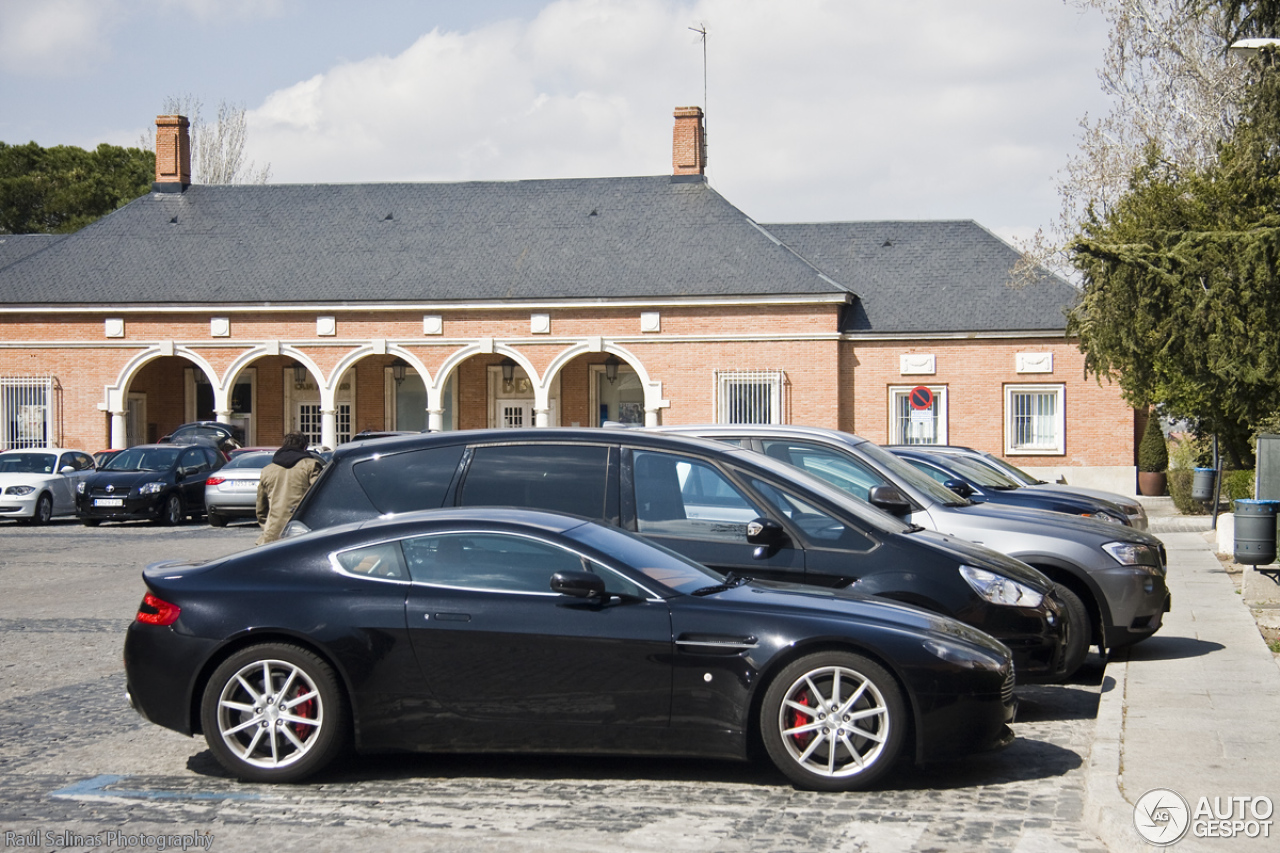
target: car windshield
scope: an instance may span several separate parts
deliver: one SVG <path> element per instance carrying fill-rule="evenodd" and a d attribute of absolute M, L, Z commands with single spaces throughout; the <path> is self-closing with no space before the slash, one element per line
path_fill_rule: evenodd
<path fill-rule="evenodd" d="M 621 529 L 598 524 L 584 524 L 567 532 L 569 536 L 585 545 L 610 555 L 641 574 L 653 586 L 660 586 L 673 593 L 689 594 L 698 589 L 724 582 L 723 575 L 658 544 Z"/>
<path fill-rule="evenodd" d="M 225 471 L 231 469 L 260 469 L 271 463 L 275 452 L 269 451 L 237 454 L 220 470 Z"/>
<path fill-rule="evenodd" d="M 160 447 L 140 448 L 136 447 L 124 450 L 113 456 L 101 470 L 114 471 L 167 471 L 174 465 L 179 455 L 185 449 L 180 447 Z"/>
<path fill-rule="evenodd" d="M 28 452 L 6 452 L 0 455 L 0 473 L 53 473 L 55 469 L 57 458 L 56 454 Z"/>
<path fill-rule="evenodd" d="M 971 502 L 942 485 L 892 453 L 870 442 L 863 442 L 857 449 L 889 474 L 891 478 L 904 483 L 934 500 L 946 506 L 969 506 Z"/>
<path fill-rule="evenodd" d="M 994 469 L 973 460 L 957 457 L 948 457 L 938 460 L 943 464 L 977 485 L 1000 490 L 1018 489 L 1020 484 Z"/>
<path fill-rule="evenodd" d="M 1024 486 L 1042 484 L 1046 482 L 999 458 L 989 455 L 975 461 L 992 467 L 1000 471 L 1011 479 Z"/>

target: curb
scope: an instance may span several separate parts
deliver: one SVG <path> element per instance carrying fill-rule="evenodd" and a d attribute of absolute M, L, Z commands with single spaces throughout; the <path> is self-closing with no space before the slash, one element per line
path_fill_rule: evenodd
<path fill-rule="evenodd" d="M 1126 703 L 1125 694 L 1129 662 L 1113 658 L 1108 660 L 1100 694 L 1093 741 L 1085 767 L 1083 822 L 1113 853 L 1149 853 L 1152 848 L 1141 839 L 1133 824 L 1133 804 L 1126 799 L 1121 789 L 1123 782 L 1122 738 Z"/>

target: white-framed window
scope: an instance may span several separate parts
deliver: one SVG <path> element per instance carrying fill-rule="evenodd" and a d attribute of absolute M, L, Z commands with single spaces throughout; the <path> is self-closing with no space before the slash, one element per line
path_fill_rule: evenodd
<path fill-rule="evenodd" d="M 785 372 L 780 370 L 717 370 L 715 374 L 716 382 L 716 422 L 723 424 L 783 424 Z"/>
<path fill-rule="evenodd" d="M 1065 451 L 1065 413 L 1064 386 L 1060 384 L 1012 384 L 1005 386 L 1005 455 L 1063 455 Z"/>
<path fill-rule="evenodd" d="M 0 377 L 0 449 L 15 449 L 58 445 L 61 438 L 54 427 L 58 422 L 56 408 L 60 389 L 54 377 Z"/>
<path fill-rule="evenodd" d="M 947 424 L 947 385 L 909 386 L 889 387 L 889 444 L 944 445 L 948 443 Z M 928 406 L 920 409 L 912 405 L 913 391 L 918 387 L 927 388 L 932 398 Z M 920 395 L 915 395 L 917 405 L 921 402 Z"/>

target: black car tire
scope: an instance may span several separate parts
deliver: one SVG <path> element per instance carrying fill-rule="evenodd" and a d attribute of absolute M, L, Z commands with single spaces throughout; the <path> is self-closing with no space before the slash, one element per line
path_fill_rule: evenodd
<path fill-rule="evenodd" d="M 347 712 L 343 694 L 332 667 L 307 649 L 287 644 L 263 644 L 242 649 L 223 662 L 212 675 L 202 696 L 201 719 L 205 738 L 216 759 L 228 770 L 243 781 L 285 783 L 298 781 L 324 768 L 343 750 L 347 737 Z"/>
<path fill-rule="evenodd" d="M 162 507 L 161 512 L 156 521 L 160 524 L 167 526 L 175 526 L 181 524 L 185 519 L 185 515 L 179 495 L 175 493 L 170 495 L 166 498 Z"/>
<path fill-rule="evenodd" d="M 908 723 L 907 708 L 896 680 L 880 665 L 855 653 L 831 651 L 804 656 L 785 667 L 769 685 L 761 706 L 759 723 L 765 748 L 776 767 L 799 788 L 823 791 L 845 791 L 865 788 L 890 768 L 899 754 Z M 838 744 L 835 750 L 828 748 L 834 739 Z"/>
<path fill-rule="evenodd" d="M 228 518 L 210 510 L 207 514 L 207 518 L 210 526 L 219 528 L 227 526 Z"/>
<path fill-rule="evenodd" d="M 48 524 L 53 515 L 53 506 L 51 497 L 47 492 L 40 495 L 35 506 L 32 517 L 28 520 L 30 524 L 38 526 Z"/>
<path fill-rule="evenodd" d="M 82 518 L 81 521 L 84 526 L 89 527 L 97 527 L 102 523 L 102 519 L 94 518 Z"/>
<path fill-rule="evenodd" d="M 1054 588 L 1053 595 L 1062 605 L 1067 616 L 1068 626 L 1064 650 L 1064 670 L 1061 680 L 1069 679 L 1083 663 L 1089 651 L 1092 630 L 1089 612 L 1080 598 L 1070 589 L 1058 583 Z"/>

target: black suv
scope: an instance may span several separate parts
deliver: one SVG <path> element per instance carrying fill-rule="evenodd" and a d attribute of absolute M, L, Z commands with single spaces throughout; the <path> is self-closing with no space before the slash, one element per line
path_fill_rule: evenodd
<path fill-rule="evenodd" d="M 86 526 L 95 526 L 106 520 L 150 519 L 163 524 L 176 525 L 187 517 L 203 514 L 205 481 L 210 473 L 225 464 L 224 456 L 213 443 L 201 441 L 197 443 L 137 445 L 116 453 L 97 471 L 77 484 L 76 514 Z"/>
<path fill-rule="evenodd" d="M 762 455 L 710 441 L 630 431 L 541 429 L 525 431 L 461 431 L 393 438 L 341 447 L 295 512 L 285 536 L 381 516 L 443 506 L 515 506 L 564 512 L 604 521 L 638 533 L 716 569 L 739 576 L 797 582 L 823 587 L 848 587 L 949 615 L 992 634 L 1012 649 L 1021 679 L 1054 680 L 1068 676 L 1064 650 L 1069 624 L 1047 578 L 1025 564 L 989 549 L 910 525 L 811 476 Z"/>

